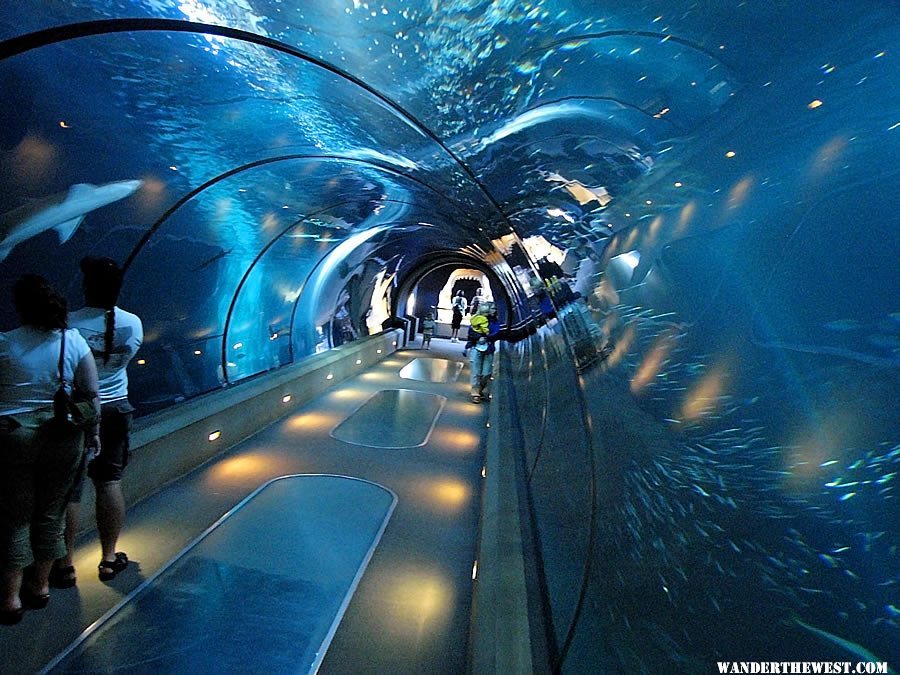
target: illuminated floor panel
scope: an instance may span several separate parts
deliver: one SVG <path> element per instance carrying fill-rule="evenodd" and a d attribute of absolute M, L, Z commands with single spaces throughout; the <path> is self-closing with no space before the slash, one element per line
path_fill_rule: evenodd
<path fill-rule="evenodd" d="M 371 447 L 396 449 L 422 446 L 426 443 L 446 401 L 446 397 L 428 393 L 404 389 L 390 389 L 377 392 L 357 410 L 330 433 L 334 438 L 351 444 Z"/>
<path fill-rule="evenodd" d="M 374 483 L 340 476 L 306 475 L 277 478 L 267 483 L 210 528 L 178 556 L 124 599 L 49 666 L 53 672 L 313 672 L 317 669 L 397 502 L 393 493 Z"/>
<path fill-rule="evenodd" d="M 398 375 L 402 378 L 419 381 L 442 383 L 451 383 L 457 380 L 464 364 L 460 362 L 437 358 L 416 358 L 400 370 Z"/>

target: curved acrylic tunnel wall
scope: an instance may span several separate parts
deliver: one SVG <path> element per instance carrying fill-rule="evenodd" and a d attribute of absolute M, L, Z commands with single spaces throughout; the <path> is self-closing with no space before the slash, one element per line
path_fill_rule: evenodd
<path fill-rule="evenodd" d="M 879 68 L 877 48 L 897 32 L 872 29 L 865 47 L 850 48 L 842 80 L 827 89 L 828 110 L 800 125 L 786 119 L 778 101 L 805 86 L 806 72 L 794 62 L 766 74 L 785 88 L 757 98 L 751 114 L 731 123 L 721 152 L 700 154 L 657 182 L 653 200 L 626 206 L 635 223 L 617 231 L 600 254 L 582 247 L 582 272 L 568 279 L 585 297 L 559 307 L 559 318 L 525 344 L 510 348 L 509 366 L 524 428 L 524 469 L 537 564 L 535 586 L 542 590 L 545 652 L 564 672 L 702 672 L 714 660 L 822 660 L 898 660 L 898 512 L 894 485 L 900 463 L 898 277 L 895 270 L 900 243 L 894 206 L 898 201 L 896 124 L 880 104 L 861 102 L 856 85 L 887 91 L 894 76 Z M 718 189 L 699 193 L 678 177 L 718 174 Z M 571 401 L 581 400 L 585 441 L 579 446 Z M 797 109 L 813 112 L 822 105 L 795 96 Z M 816 57 L 826 64 L 835 54 L 820 46 Z M 542 417 L 525 417 L 545 399 Z"/>
<path fill-rule="evenodd" d="M 296 303 L 313 271 L 321 283 L 340 286 L 358 246 L 344 247 L 338 257 L 329 253 L 362 231 L 421 232 L 415 244 L 404 249 L 406 263 L 433 244 L 425 229 L 448 228 L 438 247 L 461 246 L 472 240 L 465 234 L 457 243 L 455 230 L 473 229 L 471 186 L 427 134 L 358 83 L 279 44 L 254 44 L 255 34 L 232 37 L 205 35 L 182 23 L 158 25 L 142 21 L 74 30 L 67 27 L 43 40 L 37 37 L 12 50 L 0 64 L 3 79 L 26 104 L 30 117 L 6 131 L 5 204 L 20 205 L 26 195 L 58 194 L 57 203 L 72 195 L 75 183 L 89 183 L 85 213 L 45 274 L 79 303 L 74 271 L 82 254 L 103 254 L 124 262 L 127 269 L 121 304 L 140 310 L 146 333 L 141 358 L 132 365 L 132 394 L 141 412 L 148 412 L 285 364 L 335 344 L 328 325 L 339 308 L 337 298 L 314 295 L 304 306 L 316 316 L 298 315 Z M 4 280 L 5 294 L 19 273 L 34 270 L 51 234 L 6 238 Z M 395 281 L 403 256 L 397 253 L 353 271 L 352 306 L 372 301 L 368 286 L 378 277 L 383 285 Z M 353 338 L 366 333 L 362 306 L 353 318 Z M 117 179 L 124 187 L 108 200 L 100 193 Z M 15 325 L 7 305 L 4 324 Z"/>

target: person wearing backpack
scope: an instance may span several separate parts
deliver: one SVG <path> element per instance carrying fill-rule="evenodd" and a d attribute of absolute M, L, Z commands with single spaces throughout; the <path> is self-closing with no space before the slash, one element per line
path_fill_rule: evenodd
<path fill-rule="evenodd" d="M 490 399 L 488 391 L 493 368 L 493 363 L 496 340 L 500 338 L 500 327 L 493 302 L 482 302 L 476 315 L 471 319 L 464 351 L 469 356 L 470 368 L 471 402 L 478 404 L 484 399 Z"/>

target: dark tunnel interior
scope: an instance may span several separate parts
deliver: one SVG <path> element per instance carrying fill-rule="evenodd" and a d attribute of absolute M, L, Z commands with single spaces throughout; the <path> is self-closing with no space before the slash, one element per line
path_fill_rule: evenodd
<path fill-rule="evenodd" d="M 0 331 L 16 327 L 12 287 L 23 273 L 40 272 L 79 306 L 78 263 L 84 255 L 108 255 L 126 267 L 120 305 L 141 314 L 146 340 L 130 370 L 132 402 L 145 418 L 379 333 L 397 317 L 421 318 L 432 308 L 449 324 L 451 291 L 485 289 L 510 331 L 500 366 L 522 436 L 517 459 L 527 504 L 535 660 L 555 672 L 705 672 L 713 660 L 878 660 L 900 665 L 900 533 L 896 489 L 900 460 L 900 168 L 900 9 L 895 2 L 704 0 L 446 0 L 18 0 L 0 5 Z"/>

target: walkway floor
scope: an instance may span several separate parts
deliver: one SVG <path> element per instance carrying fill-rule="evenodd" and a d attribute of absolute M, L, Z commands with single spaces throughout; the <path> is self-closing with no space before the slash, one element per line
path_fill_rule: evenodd
<path fill-rule="evenodd" d="M 319 672 L 456 673 L 465 671 L 469 611 L 480 501 L 483 433 L 488 408 L 468 403 L 466 372 L 443 360 L 462 363 L 461 345 L 436 338 L 430 351 L 412 348 L 395 353 L 365 373 L 334 386 L 332 390 L 131 508 L 119 548 L 127 552 L 134 563 L 110 584 L 99 583 L 95 572 L 99 549 L 94 533 L 80 541 L 75 558 L 80 580 L 76 589 L 54 591 L 47 610 L 28 612 L 20 625 L 0 629 L 0 670 L 7 673 L 36 672 L 77 638 L 80 633 L 153 575 L 235 505 L 272 478 L 292 474 L 330 474 L 360 478 L 385 487 L 397 495 L 397 505 L 339 625 Z M 263 546 L 255 565 L 277 577 L 280 569 L 294 567 L 290 546 Z M 272 594 L 272 606 L 280 605 L 279 588 L 247 587 L 247 606 L 264 607 L 266 594 Z M 247 630 L 258 631 L 260 644 L 268 639 L 265 622 L 247 622 Z M 294 505 L 297 518 L 316 519 L 316 511 Z M 166 672 L 133 664 L 132 672 Z"/>

